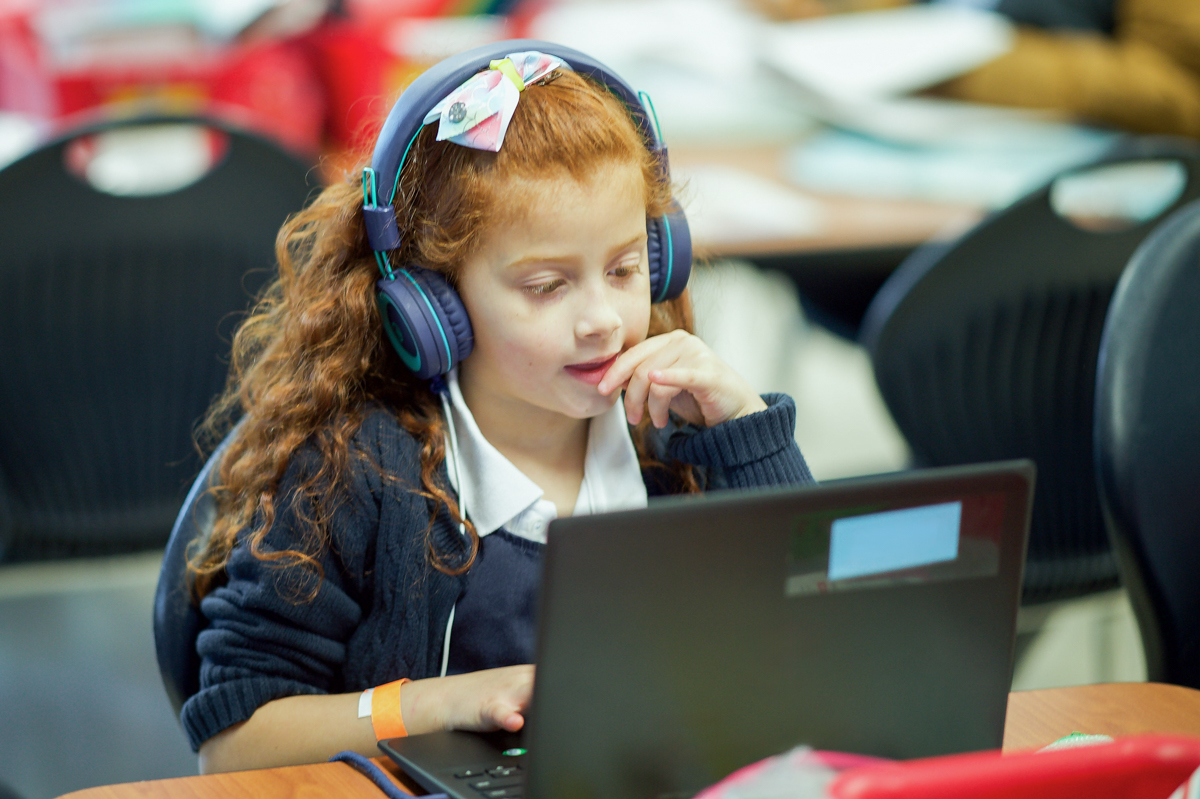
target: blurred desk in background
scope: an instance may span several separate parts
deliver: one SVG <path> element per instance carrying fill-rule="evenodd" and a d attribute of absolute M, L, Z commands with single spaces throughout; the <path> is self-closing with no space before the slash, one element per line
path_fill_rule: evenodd
<path fill-rule="evenodd" d="M 836 332 L 853 337 L 862 316 L 878 288 L 909 253 L 927 241 L 953 238 L 979 221 L 986 211 L 967 205 L 831 194 L 802 189 L 787 180 L 788 145 L 730 146 L 689 146 L 670 148 L 672 178 L 682 184 L 681 197 L 688 212 L 697 256 L 704 259 L 740 258 L 787 274 L 795 283 L 810 314 Z"/>

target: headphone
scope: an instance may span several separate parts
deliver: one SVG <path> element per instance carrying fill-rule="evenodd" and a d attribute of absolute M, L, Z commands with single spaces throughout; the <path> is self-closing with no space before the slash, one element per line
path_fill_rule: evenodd
<path fill-rule="evenodd" d="M 665 176 L 669 177 L 669 162 L 647 94 L 637 92 L 598 61 L 570 48 L 539 40 L 509 40 L 478 47 L 442 61 L 423 73 L 404 91 L 391 110 L 377 140 L 370 167 L 363 172 L 363 213 L 368 239 L 383 277 L 377 283 L 377 301 L 386 335 L 406 366 L 424 380 L 444 375 L 471 353 L 474 337 L 466 310 L 456 291 L 441 274 L 412 263 L 394 271 L 387 254 L 402 245 L 393 203 L 403 164 L 429 110 L 470 77 L 511 53 L 534 50 L 559 58 L 572 69 L 600 83 L 626 104 L 648 148 L 658 161 Z M 672 200 L 671 208 L 663 216 L 647 218 L 649 272 L 652 303 L 678 298 L 686 286 L 692 265 L 691 235 L 680 203 Z"/>

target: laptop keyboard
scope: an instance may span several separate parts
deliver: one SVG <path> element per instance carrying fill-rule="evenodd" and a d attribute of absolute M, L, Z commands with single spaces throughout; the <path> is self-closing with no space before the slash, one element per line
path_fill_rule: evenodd
<path fill-rule="evenodd" d="M 490 799 L 518 799 L 524 795 L 524 776 L 519 765 L 502 765 L 489 768 L 465 769 L 454 774 L 454 780 L 460 786 L 465 785 L 474 791 L 476 795 Z M 460 790 L 462 794 L 469 794 L 469 791 Z"/>

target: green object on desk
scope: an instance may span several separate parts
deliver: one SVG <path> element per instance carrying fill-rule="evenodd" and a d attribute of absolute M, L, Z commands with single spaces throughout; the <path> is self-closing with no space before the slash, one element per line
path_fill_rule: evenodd
<path fill-rule="evenodd" d="M 1038 751 L 1048 751 L 1107 743 L 1111 742 L 1115 739 L 1109 735 L 1095 734 L 1090 734 L 1074 731 L 1072 733 L 1045 746 Z"/>

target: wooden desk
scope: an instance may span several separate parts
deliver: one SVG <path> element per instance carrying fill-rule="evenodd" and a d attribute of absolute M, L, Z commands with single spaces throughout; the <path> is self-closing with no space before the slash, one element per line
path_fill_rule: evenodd
<path fill-rule="evenodd" d="M 1184 734 L 1200 737 L 1200 691 L 1162 683 L 1115 683 L 1010 693 L 1009 698 L 1003 748 L 1010 751 L 1043 746 L 1074 731 L 1115 736 L 1145 733 Z"/>
<path fill-rule="evenodd" d="M 829 194 L 800 189 L 786 180 L 788 147 L 782 145 L 741 147 L 718 146 L 706 147 L 684 145 L 670 148 L 670 159 L 673 173 L 710 165 L 731 167 L 745 171 L 816 202 L 824 220 L 819 230 L 810 235 L 776 239 L 758 239 L 739 241 L 708 242 L 697 236 L 696 247 L 704 256 L 759 258 L 836 252 L 911 249 L 929 240 L 951 237 L 964 231 L 982 218 L 983 210 L 964 206 L 911 200 L 894 200 Z"/>
<path fill-rule="evenodd" d="M 1187 734 L 1200 737 L 1200 691 L 1170 685 L 1151 683 L 1118 683 L 1011 693 L 1009 699 L 1003 746 L 1005 752 L 1042 746 L 1075 731 L 1115 736 L 1151 732 Z M 382 793 L 366 778 L 344 763 L 323 764 L 104 786 L 66 794 L 63 799 L 201 799 L 293 799 L 331 795 L 346 799 L 380 799 Z M 397 784 L 404 785 L 392 762 L 382 758 L 376 760 L 397 778 Z"/>
<path fill-rule="evenodd" d="M 913 249 L 928 241 L 949 239 L 967 230 L 983 217 L 983 209 L 913 200 L 895 200 L 830 194 L 799 189 L 786 179 L 788 146 L 706 147 L 686 146 L 672 147 L 670 152 L 673 174 L 686 179 L 688 172 L 714 166 L 736 168 L 768 183 L 780 191 L 796 195 L 816 205 L 820 223 L 810 234 L 785 237 L 760 237 L 706 242 L 702 225 L 693 229 L 696 253 L 703 259 L 741 258 L 791 277 L 813 319 L 838 333 L 854 339 L 866 310 L 878 289 Z"/>

